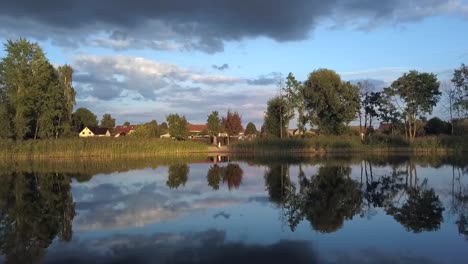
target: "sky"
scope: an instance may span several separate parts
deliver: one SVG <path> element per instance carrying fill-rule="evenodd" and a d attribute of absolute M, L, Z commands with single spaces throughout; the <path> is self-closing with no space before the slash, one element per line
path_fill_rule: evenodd
<path fill-rule="evenodd" d="M 291 72 L 301 81 L 307 79 L 309 73 L 320 68 L 328 68 L 336 71 L 347 81 L 370 79 L 379 87 L 388 85 L 404 73 L 412 69 L 435 73 L 441 81 L 450 80 L 454 69 L 468 61 L 468 0 L 288 0 L 252 0 L 248 1 L 230 0 L 132 0 L 77 0 L 15 1 L 0 1 L 0 41 L 23 38 L 38 42 L 54 65 L 70 64 L 74 69 L 74 86 L 77 91 L 77 107 L 87 107 L 100 117 L 105 113 L 113 114 L 119 125 L 126 121 L 133 123 L 147 122 L 154 119 L 161 123 L 169 113 L 178 113 L 186 116 L 190 123 L 205 123 L 210 111 L 218 111 L 223 115 L 229 110 L 240 112 L 245 126 L 249 121 L 261 126 L 268 99 L 279 94 L 278 80 Z M 443 103 L 439 103 L 434 114 L 444 115 Z M 1 48 L 0 57 L 5 57 L 5 51 Z"/>

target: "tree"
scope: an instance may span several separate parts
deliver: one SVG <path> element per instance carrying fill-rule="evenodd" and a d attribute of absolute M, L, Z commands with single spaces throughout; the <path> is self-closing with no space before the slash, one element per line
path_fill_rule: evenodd
<path fill-rule="evenodd" d="M 451 130 L 452 126 L 450 123 L 444 121 L 437 117 L 433 117 L 427 122 L 425 126 L 425 130 L 426 134 L 431 135 L 447 134 L 451 134 Z"/>
<path fill-rule="evenodd" d="M 222 126 L 224 130 L 228 135 L 228 145 L 229 143 L 229 137 L 235 135 L 239 134 L 243 129 L 242 125 L 242 121 L 241 117 L 238 112 L 231 112 L 229 109 L 226 116 L 222 118 Z"/>
<path fill-rule="evenodd" d="M 290 120 L 293 118 L 294 114 L 292 110 L 289 106 L 286 98 L 278 96 L 271 99 L 267 102 L 267 110 L 264 117 L 264 123 L 265 129 L 269 135 L 280 138 L 287 134 L 288 125 Z"/>
<path fill-rule="evenodd" d="M 162 122 L 158 127 L 159 131 L 159 134 L 162 135 L 168 133 L 168 126 L 166 122 Z"/>
<path fill-rule="evenodd" d="M 130 122 L 126 121 L 123 123 L 123 126 L 130 126 L 131 125 Z"/>
<path fill-rule="evenodd" d="M 221 131 L 221 120 L 217 111 L 213 111 L 208 117 L 207 122 L 208 132 L 210 136 L 217 136 Z"/>
<path fill-rule="evenodd" d="M 324 69 L 320 69 L 311 73 L 308 79 L 304 84 L 304 97 L 306 105 L 312 124 L 317 125 L 321 132 L 331 134 L 342 134 L 345 130 L 345 125 L 355 118 L 359 109 L 359 96 L 357 87 L 348 82 L 343 82 L 338 74 L 332 70 Z"/>
<path fill-rule="evenodd" d="M 420 115 L 432 113 L 433 108 L 440 99 L 441 93 L 439 90 L 439 83 L 435 74 L 431 73 L 420 73 L 414 70 L 403 74 L 400 78 L 393 82 L 390 88 L 390 94 L 396 97 L 396 102 L 401 102 L 405 105 L 401 107 L 405 116 L 407 136 L 411 143 L 416 136 L 416 133 L 418 129 L 417 124 L 417 119 Z"/>
<path fill-rule="evenodd" d="M 115 127 L 116 119 L 114 118 L 112 118 L 111 114 L 104 114 L 101 121 L 101 127 L 108 128 L 109 130 L 113 130 Z"/>
<path fill-rule="evenodd" d="M 134 133 L 132 133 L 132 137 L 133 136 L 144 138 L 154 138 L 159 137 L 159 128 L 158 124 L 156 120 L 152 120 L 152 121 L 139 126 L 136 128 Z"/>
<path fill-rule="evenodd" d="M 254 124 L 251 122 L 250 121 L 247 125 L 244 133 L 246 136 L 251 135 L 255 135 L 257 134 L 257 130 L 255 124 Z"/>
<path fill-rule="evenodd" d="M 187 138 L 188 134 L 188 122 L 185 117 L 185 116 L 180 117 L 178 114 L 171 114 L 166 117 L 166 118 L 169 128 L 168 128 L 170 136 L 179 140 Z"/>
<path fill-rule="evenodd" d="M 463 111 L 468 114 L 468 66 L 462 64 L 459 68 L 454 70 L 452 81 L 456 89 L 454 95 L 454 106 L 457 112 L 459 118 L 461 118 L 461 112 Z"/>
<path fill-rule="evenodd" d="M 358 82 L 357 86 L 359 87 L 359 90 L 361 106 L 359 112 L 360 132 L 366 134 L 369 132 L 369 128 L 373 127 L 372 121 L 375 119 L 380 117 L 380 108 L 382 108 L 383 102 L 382 96 L 380 92 L 374 92 L 375 88 L 368 80 L 363 82 Z"/>
<path fill-rule="evenodd" d="M 286 79 L 286 87 L 285 85 L 286 99 L 288 100 L 289 104 L 292 109 L 294 114 L 295 109 L 298 113 L 298 124 L 297 124 L 299 132 L 303 135 L 305 132 L 305 127 L 308 121 L 306 114 L 306 107 L 304 97 L 304 88 L 301 82 L 297 81 L 295 77 L 292 73 L 289 73 Z"/>
<path fill-rule="evenodd" d="M 61 95 L 63 99 L 61 101 L 63 109 L 59 118 L 58 123 L 61 130 L 60 132 L 64 134 L 68 134 L 71 132 L 73 107 L 75 107 L 76 103 L 75 99 L 76 95 L 76 91 L 74 90 L 73 83 L 73 71 L 72 67 L 68 65 L 65 65 L 58 68 L 59 82 L 61 86 L 61 91 L 62 91 Z"/>
<path fill-rule="evenodd" d="M 78 108 L 72 115 L 72 127 L 74 132 L 78 133 L 84 129 L 86 127 L 94 127 L 98 126 L 98 123 L 97 116 L 92 112 L 88 109 L 84 108 Z"/>
<path fill-rule="evenodd" d="M 167 186 L 172 189 L 176 189 L 181 185 L 185 186 L 186 181 L 187 183 L 189 171 L 189 166 L 186 164 L 175 164 L 177 165 L 173 165 L 169 166 L 168 171 L 168 179 L 166 183 Z"/>
<path fill-rule="evenodd" d="M 66 65 L 56 70 L 47 59 L 44 53 L 37 43 L 32 43 L 24 39 L 16 41 L 8 41 L 5 45 L 7 56 L 0 61 L 0 103 L 2 111 L 4 125 L 10 125 L 12 133 L 8 136 L 16 139 L 57 137 L 70 126 L 70 116 L 75 100 L 75 92 L 72 86 L 72 68 Z"/>

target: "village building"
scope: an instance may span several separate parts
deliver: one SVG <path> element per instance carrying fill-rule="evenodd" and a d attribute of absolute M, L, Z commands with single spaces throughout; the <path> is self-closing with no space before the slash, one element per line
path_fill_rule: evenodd
<path fill-rule="evenodd" d="M 130 135 L 130 134 L 134 133 L 138 126 L 136 125 L 130 125 L 126 126 L 116 126 L 115 129 L 116 134 L 115 137 Z"/>
<path fill-rule="evenodd" d="M 79 137 L 81 138 L 94 137 L 110 137 L 111 135 L 110 131 L 108 128 L 94 127 L 86 127 L 79 133 Z"/>

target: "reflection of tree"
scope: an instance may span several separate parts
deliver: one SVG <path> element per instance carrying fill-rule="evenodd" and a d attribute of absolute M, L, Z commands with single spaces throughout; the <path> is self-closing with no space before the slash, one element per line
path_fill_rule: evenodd
<path fill-rule="evenodd" d="M 456 222 L 458 229 L 459 234 L 463 235 L 465 238 L 466 239 L 468 240 L 468 218 L 463 214 L 461 214 L 459 218 Z"/>
<path fill-rule="evenodd" d="M 424 231 L 434 231 L 440 228 L 440 225 L 443 219 L 442 213 L 444 209 L 438 197 L 435 193 L 433 189 L 420 191 L 418 188 L 410 187 L 407 192 L 408 196 L 406 203 L 400 208 L 391 207 L 387 212 L 392 215 L 394 218 L 408 229 L 416 233 Z"/>
<path fill-rule="evenodd" d="M 301 189 L 306 190 L 305 215 L 315 229 L 321 232 L 333 232 L 341 228 L 345 219 L 352 219 L 353 216 L 358 213 L 362 202 L 362 194 L 359 188 L 359 184 L 353 180 L 349 178 L 351 170 L 349 167 L 329 166 L 331 167 L 321 167 L 317 175 L 310 180 L 304 179 L 301 183 Z"/>
<path fill-rule="evenodd" d="M 224 168 L 219 166 L 216 164 L 212 166 L 209 168 L 207 176 L 208 185 L 212 187 L 214 191 L 215 190 L 218 190 L 222 179 L 223 178 Z"/>
<path fill-rule="evenodd" d="M 265 184 L 269 194 L 270 200 L 278 204 L 282 204 L 286 198 L 289 190 L 292 184 L 290 180 L 289 173 L 289 167 L 286 165 L 271 165 L 265 173 L 264 177 L 265 179 Z"/>
<path fill-rule="evenodd" d="M 234 163 L 229 163 L 226 167 L 222 167 L 216 164 L 211 167 L 208 171 L 207 176 L 208 185 L 211 186 L 214 190 L 218 190 L 220 186 L 220 182 L 221 180 L 228 185 L 228 189 L 230 190 L 233 188 L 238 189 L 242 183 L 243 173 L 244 173 L 242 169 L 238 164 Z"/>
<path fill-rule="evenodd" d="M 365 187 L 363 190 L 363 198 L 364 198 L 362 210 L 362 215 L 372 216 L 375 213 L 374 208 L 388 208 L 392 206 L 393 200 L 396 196 L 404 190 L 405 186 L 403 183 L 402 172 L 395 167 L 392 167 L 392 174 L 389 176 L 384 176 L 378 177 L 374 175 L 372 163 L 366 160 L 361 162 L 361 187 L 364 183 L 363 178 L 365 178 Z"/>
<path fill-rule="evenodd" d="M 177 164 L 175 165 L 170 165 L 168 169 L 168 179 L 166 183 L 167 186 L 172 189 L 176 189 L 181 185 L 185 186 L 186 181 L 187 182 L 189 171 L 189 166 L 186 164 Z"/>
<path fill-rule="evenodd" d="M 229 191 L 230 190 L 234 187 L 236 189 L 238 189 L 242 182 L 243 175 L 243 171 L 241 167 L 237 164 L 233 163 L 229 163 L 231 164 L 228 164 L 225 170 L 225 174 L 223 178 L 223 183 L 227 181 L 228 187 Z"/>
<path fill-rule="evenodd" d="M 334 232 L 342 227 L 344 220 L 350 219 L 359 212 L 362 201 L 362 194 L 359 188 L 359 184 L 349 177 L 351 170 L 349 167 L 334 166 L 324 166 L 319 168 L 318 174 L 307 180 L 300 169 L 300 189 L 299 194 L 287 193 L 287 200 L 285 201 L 286 215 L 290 228 L 294 231 L 298 223 L 305 217 L 310 223 L 313 228 L 318 231 L 327 233 Z M 288 189 L 294 191 L 294 188 Z"/>
<path fill-rule="evenodd" d="M 457 215 L 457 219 L 456 224 L 458 228 L 458 232 L 468 240 L 468 188 L 462 183 L 462 178 L 466 173 L 463 168 L 459 167 L 452 166 L 452 198 L 451 209 L 453 213 Z"/>
<path fill-rule="evenodd" d="M 31 173 L 15 173 L 17 174 L 0 175 L 0 250 L 2 254 L 6 256 L 7 262 L 16 263 L 31 263 L 38 262 L 45 253 L 46 250 L 56 236 L 62 240 L 69 241 L 72 237 L 72 223 L 75 213 L 73 199 L 71 194 L 70 177 L 60 174 L 49 174 L 39 175 Z"/>

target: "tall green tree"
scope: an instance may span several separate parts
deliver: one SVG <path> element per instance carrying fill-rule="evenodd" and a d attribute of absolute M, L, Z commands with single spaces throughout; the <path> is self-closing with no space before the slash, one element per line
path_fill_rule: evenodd
<path fill-rule="evenodd" d="M 61 96 L 63 100 L 60 101 L 62 108 L 58 122 L 58 125 L 61 133 L 66 134 L 70 134 L 72 127 L 72 116 L 73 110 L 76 104 L 75 96 L 76 98 L 76 92 L 73 86 L 73 68 L 69 65 L 65 65 L 58 68 L 59 82 L 61 89 Z"/>
<path fill-rule="evenodd" d="M 166 117 L 166 119 L 169 127 L 168 130 L 170 135 L 178 140 L 187 138 L 188 134 L 188 122 L 185 117 L 186 116 L 182 116 L 182 117 L 177 114 L 171 114 Z"/>
<path fill-rule="evenodd" d="M 433 108 L 440 99 L 441 93 L 439 89 L 440 84 L 437 79 L 436 75 L 432 73 L 420 73 L 414 70 L 403 74 L 400 78 L 393 82 L 389 90 L 390 94 L 396 97 L 396 101 L 403 104 L 401 107 L 405 116 L 406 130 L 406 134 L 411 143 L 416 136 L 416 132 L 418 131 L 418 126 L 417 121 L 419 116 L 432 113 Z"/>
<path fill-rule="evenodd" d="M 98 123 L 97 116 L 87 108 L 78 108 L 72 115 L 72 127 L 74 132 L 78 133 L 81 131 L 86 127 L 94 127 L 98 126 Z"/>
<path fill-rule="evenodd" d="M 295 77 L 292 73 L 289 73 L 286 79 L 285 88 L 286 96 L 285 96 L 294 112 L 295 109 L 298 114 L 298 121 L 297 125 L 299 130 L 301 134 L 304 134 L 308 120 L 306 113 L 306 107 L 304 97 L 304 87 L 301 82 L 297 81 Z"/>
<path fill-rule="evenodd" d="M 468 66 L 462 64 L 459 68 L 454 70 L 452 81 L 455 87 L 454 102 L 453 106 L 454 106 L 459 118 L 461 118 L 463 113 L 468 113 Z"/>
<path fill-rule="evenodd" d="M 72 86 L 72 68 L 66 65 L 56 70 L 47 59 L 44 53 L 37 43 L 32 43 L 24 39 L 16 41 L 9 40 L 5 45 L 6 55 L 0 62 L 0 106 L 3 117 L 2 123 L 6 126 L 10 126 L 12 133 L 6 136 L 17 139 L 58 137 L 65 129 L 70 127 L 70 117 L 75 101 L 75 92 Z"/>
<path fill-rule="evenodd" d="M 113 130 L 115 127 L 116 121 L 117 120 L 110 115 L 112 114 L 104 114 L 101 121 L 101 127 L 107 128 L 111 130 Z"/>
<path fill-rule="evenodd" d="M 222 128 L 221 119 L 220 119 L 218 111 L 214 111 L 208 116 L 207 120 L 208 134 L 212 136 L 216 136 L 221 132 Z"/>
<path fill-rule="evenodd" d="M 54 96 L 54 91 L 58 84 L 58 79 L 55 71 L 53 67 L 48 61 L 44 53 L 37 43 L 32 43 L 24 39 L 16 41 L 9 40 L 5 45 L 5 49 L 7 54 L 2 60 L 0 64 L 0 76 L 1 86 L 6 96 L 5 101 L 10 107 L 14 136 L 17 139 L 24 139 L 28 137 L 32 137 L 37 138 L 39 131 L 39 124 L 44 122 L 44 116 L 47 112 L 53 103 L 49 97 Z"/>
<path fill-rule="evenodd" d="M 293 118 L 294 114 L 292 110 L 289 106 L 287 99 L 283 97 L 278 96 L 271 99 L 267 102 L 267 110 L 264 117 L 264 127 L 267 133 L 272 136 L 277 137 L 283 137 L 287 136 L 287 131 L 289 122 Z"/>
<path fill-rule="evenodd" d="M 250 122 L 249 122 L 246 127 L 244 134 L 244 135 L 248 136 L 249 135 L 256 135 L 257 133 L 257 129 L 254 123 Z"/>
<path fill-rule="evenodd" d="M 317 126 L 321 132 L 331 134 L 341 134 L 345 131 L 346 125 L 356 117 L 359 109 L 359 95 L 357 87 L 348 82 L 343 82 L 340 77 L 335 71 L 327 69 L 320 69 L 311 73 L 308 79 L 304 84 L 304 96 L 306 105 L 312 124 Z"/>
<path fill-rule="evenodd" d="M 159 128 L 158 124 L 156 120 L 151 120 L 153 121 L 144 124 L 137 127 L 135 131 L 132 135 L 133 136 L 144 138 L 152 138 L 159 137 L 160 133 L 159 132 Z"/>

